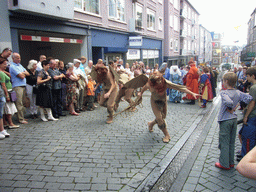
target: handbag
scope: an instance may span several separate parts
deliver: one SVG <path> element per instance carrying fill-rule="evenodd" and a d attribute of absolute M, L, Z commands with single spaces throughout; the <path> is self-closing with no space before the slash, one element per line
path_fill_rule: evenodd
<path fill-rule="evenodd" d="M 7 92 L 9 93 L 9 97 L 11 102 L 15 102 L 17 99 L 16 93 L 14 90 Z"/>
<path fill-rule="evenodd" d="M 37 94 L 38 92 L 38 85 L 34 85 L 36 86 L 33 86 L 33 91 L 32 89 L 33 94 Z"/>

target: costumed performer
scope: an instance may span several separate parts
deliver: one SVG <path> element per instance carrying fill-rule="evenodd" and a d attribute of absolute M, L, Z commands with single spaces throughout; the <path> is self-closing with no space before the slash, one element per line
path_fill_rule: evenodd
<path fill-rule="evenodd" d="M 165 120 L 167 111 L 167 95 L 166 90 L 167 88 L 174 89 L 190 94 L 195 98 L 200 95 L 190 91 L 185 87 L 184 86 L 175 84 L 169 81 L 164 79 L 162 74 L 158 71 L 154 71 L 154 72 L 146 82 L 146 83 L 143 87 L 141 92 L 139 94 L 138 92 L 138 97 L 142 97 L 142 95 L 148 88 L 151 93 L 151 104 L 153 112 L 156 118 L 152 121 L 148 123 L 149 131 L 153 133 L 153 127 L 156 123 L 158 126 L 164 134 L 163 142 L 169 142 L 170 140 L 170 136 L 167 129 Z"/>
<path fill-rule="evenodd" d="M 114 105 L 118 90 L 118 86 L 117 85 L 116 80 L 119 79 L 119 76 L 110 65 L 108 69 L 105 65 L 104 66 L 102 59 L 99 59 L 97 64 L 95 65 L 97 66 L 93 66 L 91 73 L 91 77 L 95 80 L 97 80 L 97 84 L 95 89 L 97 89 L 98 86 L 103 83 L 103 92 L 100 98 L 99 106 L 104 106 L 104 103 L 107 102 L 107 110 L 109 114 L 107 119 L 106 123 L 109 124 L 113 122 L 114 109 Z"/>

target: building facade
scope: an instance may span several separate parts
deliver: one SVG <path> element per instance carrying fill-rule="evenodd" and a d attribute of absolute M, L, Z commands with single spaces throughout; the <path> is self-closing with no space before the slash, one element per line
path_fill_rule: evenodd
<path fill-rule="evenodd" d="M 256 55 L 256 7 L 251 15 L 250 19 L 248 23 L 247 43 L 247 44 L 243 49 L 241 53 L 241 61 L 246 62 L 251 61 L 252 57 L 255 57 Z"/>
<path fill-rule="evenodd" d="M 221 45 L 222 35 L 219 33 L 211 32 L 212 38 L 212 66 L 217 67 L 221 64 L 222 60 L 221 55 L 222 55 L 221 52 Z"/>
<path fill-rule="evenodd" d="M 199 25 L 198 21 L 199 17 L 199 14 L 195 8 L 191 5 L 189 1 L 185 0 L 172 0 L 170 1 L 165 1 L 165 29 L 164 52 L 164 60 L 168 61 L 169 65 L 180 65 L 178 66 L 186 65 L 190 58 L 193 57 L 195 61 L 197 61 L 199 52 Z"/>
<path fill-rule="evenodd" d="M 211 65 L 212 61 L 212 38 L 211 34 L 206 28 L 201 25 L 199 27 L 199 50 L 198 63 L 201 64 L 207 64 Z"/>
<path fill-rule="evenodd" d="M 15 52 L 19 52 L 22 57 L 22 65 L 26 66 L 30 59 L 38 59 L 41 54 L 48 56 L 53 56 L 62 60 L 66 63 L 81 56 L 85 56 L 96 63 L 99 58 L 103 59 L 107 62 L 118 57 L 131 64 L 135 60 L 142 60 L 148 65 L 153 66 L 157 63 L 162 63 L 162 54 L 164 34 L 163 25 L 164 10 L 163 1 L 141 0 L 132 1 L 118 0 L 81 0 L 51 1 L 51 5 L 48 0 L 36 1 L 30 1 L 29 5 L 26 0 L 20 0 L 14 1 L 8 0 L 8 4 L 1 1 L 1 5 L 7 7 L 6 11 L 1 13 L 1 20 L 5 21 L 6 26 L 10 31 L 8 35 L 3 30 L 0 34 L 5 33 L 6 37 L 0 39 L 1 51 L 6 47 L 11 47 Z"/>
<path fill-rule="evenodd" d="M 236 46 L 226 45 L 222 45 L 221 52 L 222 59 L 222 63 L 230 63 L 239 64 L 240 62 L 239 54 L 240 50 L 240 47 Z"/>

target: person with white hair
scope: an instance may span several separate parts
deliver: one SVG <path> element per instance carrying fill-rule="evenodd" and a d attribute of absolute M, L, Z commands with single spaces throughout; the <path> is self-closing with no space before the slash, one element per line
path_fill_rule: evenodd
<path fill-rule="evenodd" d="M 74 61 L 74 74 L 76 74 L 78 78 L 78 91 L 79 89 L 77 100 L 77 104 L 75 108 L 75 111 L 78 113 L 80 113 L 80 111 L 84 111 L 84 105 L 83 107 L 84 99 L 84 90 L 88 82 L 87 75 L 85 75 L 85 73 L 80 69 L 81 61 L 77 59 L 72 60 Z"/>
<path fill-rule="evenodd" d="M 170 73 L 169 80 L 173 83 L 180 85 L 182 85 L 182 82 L 181 73 L 177 65 L 172 65 L 170 69 Z M 177 90 L 173 89 L 170 89 L 169 92 L 169 101 L 175 103 L 180 103 L 181 99 L 181 92 Z"/>
<path fill-rule="evenodd" d="M 37 68 L 37 61 L 35 60 L 30 60 L 27 69 L 29 70 L 27 70 L 30 75 L 31 76 L 27 76 L 27 81 L 26 88 L 27 94 L 30 100 L 30 107 L 27 109 L 29 114 L 30 114 L 33 119 L 37 118 L 38 108 L 36 105 L 36 91 L 37 91 L 36 87 L 37 83 L 37 79 L 38 71 L 36 70 Z"/>

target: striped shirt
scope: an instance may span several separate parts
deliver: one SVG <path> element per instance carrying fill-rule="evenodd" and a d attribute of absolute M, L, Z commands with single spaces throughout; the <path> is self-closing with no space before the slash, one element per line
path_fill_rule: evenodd
<path fill-rule="evenodd" d="M 221 100 L 221 105 L 218 118 L 218 122 L 224 121 L 237 118 L 236 112 L 230 113 L 227 110 L 228 108 L 233 109 L 237 106 L 237 104 L 241 101 L 245 102 L 247 104 L 254 98 L 248 94 L 247 94 L 235 89 L 226 89 L 228 90 L 223 90 L 220 92 Z"/>

